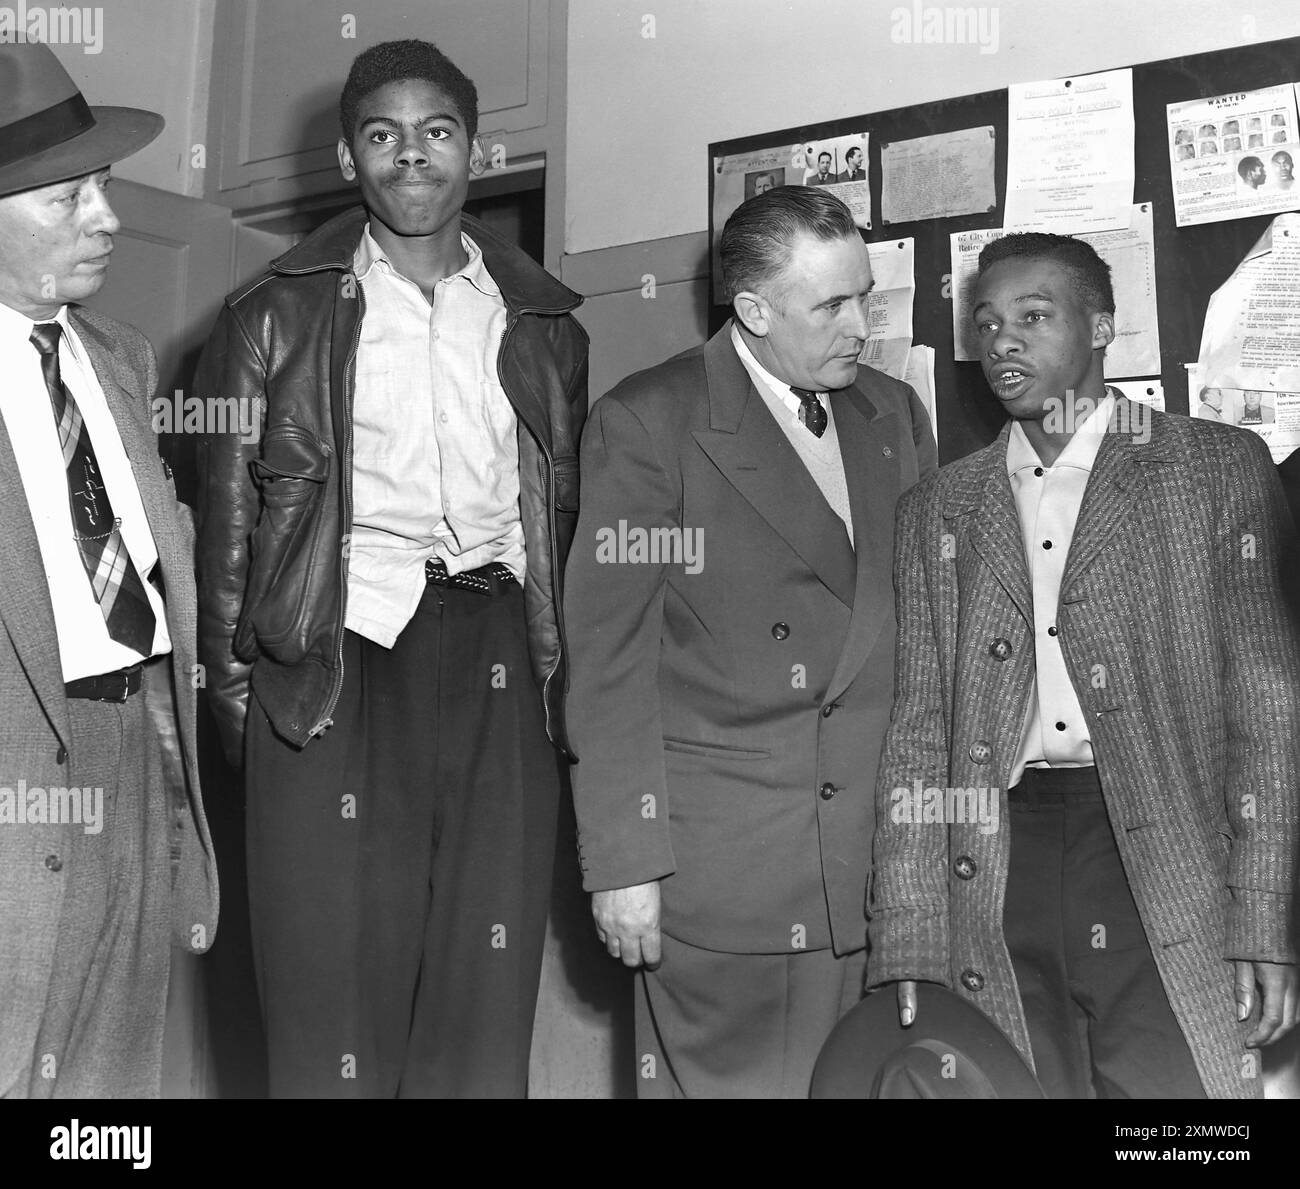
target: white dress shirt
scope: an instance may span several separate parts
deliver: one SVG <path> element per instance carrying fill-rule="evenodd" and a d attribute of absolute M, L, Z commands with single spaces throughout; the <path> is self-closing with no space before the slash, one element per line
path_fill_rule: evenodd
<path fill-rule="evenodd" d="M 851 545 L 853 541 L 852 520 L 844 468 L 835 422 L 827 393 L 818 393 L 817 398 L 827 414 L 827 427 L 820 438 L 811 433 L 800 418 L 801 401 L 793 392 L 790 385 L 782 383 L 759 363 L 733 321 L 731 329 L 731 340 L 757 391 L 803 462 L 832 509 L 843 522 Z"/>
<path fill-rule="evenodd" d="M 1077 430 L 1052 466 L 1044 466 L 1018 421 L 1012 427 L 1008 442 L 1006 464 L 1019 519 L 1032 588 L 1034 622 L 1035 678 L 1025 726 L 1009 780 L 1009 787 L 1015 787 L 1026 767 L 1087 767 L 1094 763 L 1087 720 L 1070 680 L 1056 631 L 1061 582 L 1087 483 L 1115 407 L 1115 396 L 1110 391 Z"/>
<path fill-rule="evenodd" d="M 362 286 L 366 306 L 358 344 L 353 412 L 353 524 L 349 556 L 347 628 L 390 649 L 416 610 L 426 585 L 425 560 L 439 557 L 452 574 L 500 561 L 523 583 L 527 561 L 519 505 L 517 418 L 498 378 L 497 357 L 507 321 L 505 303 L 474 242 L 462 233 L 467 265 L 435 284 L 432 303 L 419 286 L 396 271 L 366 227 L 354 257 L 354 270 Z"/>
<path fill-rule="evenodd" d="M 34 524 L 55 623 L 64 682 L 107 673 L 135 664 L 146 657 L 111 638 L 76 544 L 64 461 L 52 406 L 42 372 L 40 354 L 30 341 L 34 321 L 0 302 L 0 362 L 5 378 L 0 387 L 0 407 Z M 54 318 L 62 327 L 59 351 L 60 374 L 81 412 L 125 546 L 139 574 L 156 618 L 152 656 L 171 651 L 163 600 L 146 578 L 158 561 L 156 545 L 143 508 L 132 468 L 93 366 L 63 307 Z M 5 575 L 3 581 L 36 582 L 36 575 Z"/>

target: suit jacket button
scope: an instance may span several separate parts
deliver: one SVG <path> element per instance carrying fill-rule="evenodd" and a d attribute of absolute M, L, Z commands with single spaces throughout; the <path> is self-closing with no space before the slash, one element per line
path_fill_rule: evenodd
<path fill-rule="evenodd" d="M 989 650 L 990 655 L 999 661 L 1005 661 L 1011 657 L 1013 652 L 1012 647 L 1009 641 L 1003 638 L 997 638 L 990 643 Z"/>
<path fill-rule="evenodd" d="M 777 622 L 772 626 L 771 631 L 773 637 L 779 641 L 787 639 L 790 633 L 790 628 L 785 622 Z"/>
<path fill-rule="evenodd" d="M 958 877 L 964 880 L 968 880 L 973 878 L 977 871 L 977 865 L 971 857 L 963 854 L 954 861 L 954 870 Z"/>
<path fill-rule="evenodd" d="M 972 761 L 978 764 L 986 764 L 990 762 L 993 752 L 990 744 L 983 740 L 978 740 L 971 744 L 968 753 Z"/>
<path fill-rule="evenodd" d="M 836 787 L 832 784 L 828 782 L 822 784 L 819 791 L 820 795 L 823 800 L 831 800 L 837 791 Z"/>
<path fill-rule="evenodd" d="M 66 748 L 61 744 L 56 751 L 56 763 L 61 765 L 65 763 L 67 759 L 67 753 Z"/>
<path fill-rule="evenodd" d="M 837 703 L 827 703 L 821 707 L 821 716 L 828 719 L 837 707 Z"/>
<path fill-rule="evenodd" d="M 53 872 L 59 872 L 63 866 L 62 860 L 56 855 L 51 854 L 44 859 L 44 864 L 47 869 Z"/>
<path fill-rule="evenodd" d="M 970 969 L 963 971 L 960 977 L 960 982 L 965 989 L 972 992 L 977 992 L 983 989 L 985 984 L 985 978 L 980 972 Z"/>

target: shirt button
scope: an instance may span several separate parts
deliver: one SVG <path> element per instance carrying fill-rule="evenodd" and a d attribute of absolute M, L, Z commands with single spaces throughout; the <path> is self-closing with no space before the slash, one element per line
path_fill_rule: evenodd
<path fill-rule="evenodd" d="M 992 759 L 992 750 L 991 745 L 986 741 L 982 740 L 978 740 L 971 744 L 968 753 L 973 762 L 980 764 L 986 764 Z"/>
<path fill-rule="evenodd" d="M 67 752 L 64 746 L 60 745 L 56 752 L 56 763 L 63 765 L 67 760 Z"/>
<path fill-rule="evenodd" d="M 62 860 L 56 855 L 51 854 L 45 858 L 44 863 L 45 867 L 52 872 L 59 872 L 63 866 Z"/>
<path fill-rule="evenodd" d="M 983 989 L 985 982 L 984 976 L 980 972 L 970 969 L 966 969 L 960 976 L 960 982 L 965 989 L 972 992 L 977 992 Z"/>
<path fill-rule="evenodd" d="M 776 622 L 771 629 L 771 634 L 776 640 L 781 641 L 787 639 L 790 634 L 790 628 L 785 622 Z"/>
<path fill-rule="evenodd" d="M 1044 474 L 1044 470 L 1041 466 L 1034 468 L 1034 475 L 1037 477 L 1042 477 Z"/>
<path fill-rule="evenodd" d="M 1052 626 L 1048 628 L 1048 635 L 1051 637 L 1056 637 L 1058 634 L 1058 630 L 1056 626 Z"/>
<path fill-rule="evenodd" d="M 435 341 L 439 340 L 440 336 L 440 332 L 435 328 L 431 333 L 431 338 Z"/>
<path fill-rule="evenodd" d="M 1051 540 L 1047 540 L 1043 542 L 1043 549 L 1049 550 L 1053 547 Z"/>
<path fill-rule="evenodd" d="M 833 798 L 837 790 L 833 784 L 828 782 L 822 784 L 819 791 L 821 799 L 828 801 Z"/>
<path fill-rule="evenodd" d="M 444 411 L 439 414 L 439 420 L 444 424 L 448 422 L 449 418 L 447 413 Z"/>
<path fill-rule="evenodd" d="M 989 647 L 989 654 L 999 661 L 1005 661 L 1011 657 L 1012 653 L 1012 647 L 1009 641 L 1003 638 L 999 638 L 992 641 Z"/>
<path fill-rule="evenodd" d="M 1067 728 L 1066 723 L 1062 721 L 1058 721 L 1055 725 L 1058 732 L 1064 732 Z"/>
<path fill-rule="evenodd" d="M 963 854 L 954 861 L 954 870 L 958 877 L 964 880 L 969 880 L 973 878 L 977 871 L 977 865 L 971 857 Z"/>

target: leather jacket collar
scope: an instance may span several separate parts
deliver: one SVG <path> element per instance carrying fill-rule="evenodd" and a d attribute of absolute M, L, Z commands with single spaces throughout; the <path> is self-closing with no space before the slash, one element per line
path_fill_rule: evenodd
<path fill-rule="evenodd" d="M 582 302 L 582 297 L 562 284 L 479 221 L 462 213 L 462 229 L 478 244 L 489 272 L 500 289 L 507 308 L 514 313 L 561 314 L 576 308 Z M 325 270 L 349 271 L 352 267 L 354 254 L 368 217 L 365 207 L 356 206 L 338 215 L 321 226 L 294 247 L 271 262 L 270 270 L 283 275 L 296 275 Z"/>

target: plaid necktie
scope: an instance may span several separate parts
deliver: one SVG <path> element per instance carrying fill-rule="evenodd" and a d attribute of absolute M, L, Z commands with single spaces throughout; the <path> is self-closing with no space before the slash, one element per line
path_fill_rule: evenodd
<path fill-rule="evenodd" d="M 74 536 L 94 594 L 112 639 L 148 657 L 152 652 L 156 621 L 138 573 L 129 556 L 107 495 L 87 430 L 75 400 L 61 379 L 58 350 L 62 327 L 56 322 L 35 324 L 30 340 L 40 354 L 42 371 L 56 421 L 65 464 Z"/>
<path fill-rule="evenodd" d="M 792 393 L 798 397 L 801 403 L 799 415 L 801 421 L 812 434 L 820 439 L 828 424 L 827 414 L 819 399 L 817 392 L 791 386 Z"/>

